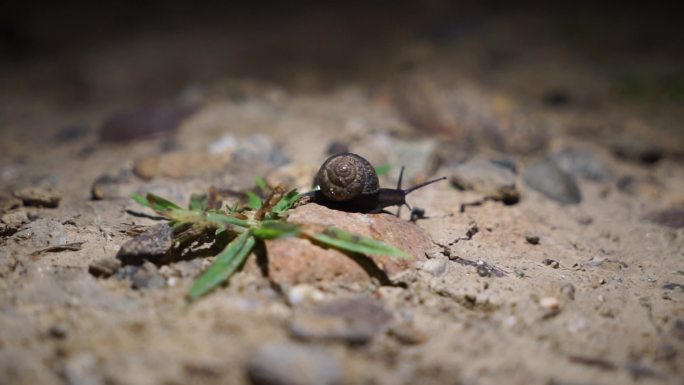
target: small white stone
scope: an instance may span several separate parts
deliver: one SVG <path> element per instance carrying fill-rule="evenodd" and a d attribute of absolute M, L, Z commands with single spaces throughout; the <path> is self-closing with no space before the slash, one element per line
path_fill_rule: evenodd
<path fill-rule="evenodd" d="M 541 299 L 540 298 L 539 305 L 545 309 L 550 310 L 557 310 L 560 306 L 560 304 L 557 298 L 553 297 L 545 297 Z"/>
<path fill-rule="evenodd" d="M 311 285 L 301 284 L 294 286 L 289 290 L 287 295 L 288 301 L 291 305 L 295 305 L 300 303 L 304 301 L 320 301 L 325 298 L 325 294 Z"/>
<path fill-rule="evenodd" d="M 421 267 L 421 269 L 429 273 L 434 276 L 440 276 L 446 273 L 448 267 L 446 259 L 442 258 L 436 258 L 425 261 Z"/>

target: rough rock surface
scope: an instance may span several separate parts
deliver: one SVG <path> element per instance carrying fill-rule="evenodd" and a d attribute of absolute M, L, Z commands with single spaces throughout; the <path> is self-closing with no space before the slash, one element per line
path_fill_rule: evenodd
<path fill-rule="evenodd" d="M 453 185 L 459 189 L 464 190 L 473 190 L 482 194 L 487 198 L 502 201 L 506 203 L 516 203 L 519 199 L 520 195 L 516 187 L 516 177 L 514 173 L 511 169 L 501 166 L 489 160 L 480 158 L 470 160 L 453 168 L 450 180 Z"/>
<path fill-rule="evenodd" d="M 368 282 L 373 278 L 383 281 L 387 278 L 391 279 L 425 259 L 425 255 L 432 247 L 431 239 L 423 230 L 413 224 L 389 214 L 375 214 L 349 213 L 330 209 L 314 203 L 309 203 L 292 210 L 289 216 L 289 221 L 305 224 L 318 224 L 335 227 L 382 241 L 397 247 L 411 255 L 413 259 L 405 259 L 382 256 L 364 256 L 348 254 L 332 248 L 326 248 L 313 244 L 307 240 L 296 238 L 279 239 L 266 242 L 268 253 L 268 274 L 275 282 L 292 284 L 323 281 L 348 282 Z"/>
<path fill-rule="evenodd" d="M 50 188 L 34 187 L 26 187 L 28 188 L 21 189 L 14 192 L 14 195 L 22 201 L 25 206 L 32 206 L 53 208 L 57 208 L 62 198 L 60 193 Z"/>
<path fill-rule="evenodd" d="M 528 167 L 523 171 L 523 178 L 528 186 L 540 192 L 549 198 L 564 204 L 577 204 L 582 200 L 581 193 L 573 176 L 567 173 L 561 169 L 552 162 L 547 160 L 543 160 Z"/>

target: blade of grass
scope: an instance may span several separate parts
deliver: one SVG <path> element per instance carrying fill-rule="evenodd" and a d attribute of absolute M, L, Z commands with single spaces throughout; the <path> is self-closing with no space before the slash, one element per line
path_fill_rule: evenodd
<path fill-rule="evenodd" d="M 300 227 L 295 224 L 277 220 L 265 220 L 260 222 L 260 226 L 252 229 L 252 233 L 257 237 L 263 239 L 272 239 L 298 235 L 300 232 Z"/>
<path fill-rule="evenodd" d="M 249 222 L 247 220 L 236 218 L 229 214 L 225 214 L 218 212 L 209 211 L 205 213 L 206 220 L 212 223 L 218 227 L 224 227 L 225 225 L 229 225 L 229 227 L 237 226 L 236 231 L 242 231 L 246 228 L 250 226 Z M 241 230 L 238 228 L 244 228 Z"/>
<path fill-rule="evenodd" d="M 382 175 L 387 174 L 391 171 L 391 167 L 389 164 L 385 164 L 385 165 L 380 166 L 375 169 L 378 176 Z"/>
<path fill-rule="evenodd" d="M 188 294 L 189 300 L 194 300 L 204 295 L 229 279 L 241 265 L 252 250 L 256 243 L 255 237 L 248 232 L 244 232 L 228 244 L 224 250 L 218 254 L 212 265 L 194 282 Z"/>
<path fill-rule="evenodd" d="M 153 208 L 151 204 L 146 198 L 139 194 L 133 194 L 131 197 L 133 200 L 142 205 L 149 208 Z"/>
<path fill-rule="evenodd" d="M 332 227 L 329 227 L 320 232 L 316 231 L 315 232 L 307 231 L 306 235 L 310 238 L 320 243 L 340 249 L 352 252 L 374 255 L 379 255 L 409 259 L 412 257 L 402 250 L 386 243 L 365 237 Z"/>
<path fill-rule="evenodd" d="M 165 211 L 175 209 L 183 209 L 173 202 L 152 193 L 147 193 L 146 197 L 148 202 L 152 204 L 154 209 L 158 208 L 162 210 L 159 211 Z"/>
<path fill-rule="evenodd" d="M 254 193 L 249 191 L 246 193 L 248 197 L 248 204 L 247 204 L 250 209 L 256 210 L 260 209 L 262 205 L 262 201 L 260 197 Z"/>
<path fill-rule="evenodd" d="M 268 189 L 266 181 L 261 177 L 255 177 L 254 180 L 257 186 L 260 190 L 262 193 L 266 193 Z"/>
<path fill-rule="evenodd" d="M 192 194 L 190 198 L 189 207 L 190 210 L 199 210 L 203 211 L 208 209 L 208 197 L 207 195 L 197 194 Z"/>
<path fill-rule="evenodd" d="M 270 212 L 278 216 L 282 216 L 286 212 L 300 199 L 301 196 L 296 189 L 290 191 L 284 196 L 278 202 L 273 208 Z"/>

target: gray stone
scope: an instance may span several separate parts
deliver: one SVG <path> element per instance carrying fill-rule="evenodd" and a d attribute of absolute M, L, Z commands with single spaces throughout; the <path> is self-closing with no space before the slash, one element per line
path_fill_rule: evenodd
<path fill-rule="evenodd" d="M 614 140 L 610 143 L 610 147 L 614 155 L 624 159 L 649 164 L 657 163 L 663 156 L 665 151 L 661 146 L 647 139 L 630 137 L 625 137 Z"/>
<path fill-rule="evenodd" d="M 342 368 L 338 361 L 322 348 L 310 347 L 288 343 L 282 344 L 272 344 L 264 346 L 249 360 L 247 367 L 247 376 L 253 385 L 333 385 L 340 384 L 344 378 Z"/>
<path fill-rule="evenodd" d="M 534 245 L 538 245 L 540 242 L 540 238 L 538 235 L 534 234 L 526 234 L 525 237 L 526 241 L 530 244 Z"/>
<path fill-rule="evenodd" d="M 152 227 L 143 233 L 124 243 L 121 247 L 116 257 L 125 265 L 132 264 L 137 265 L 141 264 L 146 260 L 155 262 L 165 255 L 172 245 L 173 229 L 166 223 L 162 223 Z"/>
<path fill-rule="evenodd" d="M 111 276 L 116 273 L 119 268 L 120 268 L 122 263 L 119 259 L 111 257 L 103 257 L 97 259 L 90 264 L 88 269 L 89 273 L 96 277 L 107 277 Z"/>
<path fill-rule="evenodd" d="M 283 151 L 280 145 L 274 141 L 272 137 L 264 134 L 254 134 L 238 142 L 238 146 L 233 156 L 234 160 L 247 162 L 262 161 L 274 167 L 279 167 L 291 162 Z"/>
<path fill-rule="evenodd" d="M 582 177 L 594 181 L 603 182 L 612 180 L 614 177 L 612 170 L 603 162 L 595 157 L 593 153 L 587 149 L 579 148 L 566 148 L 551 155 L 551 158 L 559 168 L 568 173 L 577 177 Z"/>
<path fill-rule="evenodd" d="M 581 194 L 573 176 L 557 167 L 552 161 L 544 160 L 527 167 L 523 172 L 523 177 L 525 182 L 528 186 L 541 193 L 553 200 L 565 204 L 578 204 L 581 200 Z"/>
<path fill-rule="evenodd" d="M 20 199 L 25 206 L 30 206 L 54 208 L 57 208 L 62 198 L 58 192 L 50 188 L 36 187 L 29 187 L 14 191 L 14 196 Z"/>
<path fill-rule="evenodd" d="M 136 270 L 131 277 L 132 281 L 132 287 L 135 289 L 144 289 L 161 288 L 165 286 L 165 280 L 162 276 L 157 267 L 153 264 L 147 261 L 141 268 Z"/>
<path fill-rule="evenodd" d="M 97 200 L 109 199 L 121 197 L 120 186 L 122 184 L 128 182 L 127 178 L 123 175 L 116 176 L 108 174 L 102 174 L 93 183 L 91 187 L 91 195 L 92 199 Z"/>
<path fill-rule="evenodd" d="M 199 106 L 192 104 L 184 104 L 176 102 L 158 102 L 145 105 L 141 105 L 125 110 L 117 112 L 107 118 L 100 130 L 100 139 L 104 141 L 116 142 L 120 142 L 152 138 L 159 135 L 175 131 L 180 124 L 197 110 Z"/>
<path fill-rule="evenodd" d="M 450 181 L 457 188 L 463 190 L 473 190 L 480 193 L 491 199 L 498 200 L 508 203 L 516 203 L 519 199 L 519 193 L 516 188 L 515 183 L 515 174 L 510 168 L 502 166 L 491 161 L 484 159 L 475 158 L 459 165 L 454 168 Z"/>
<path fill-rule="evenodd" d="M 325 302 L 313 304 L 296 309 L 295 315 L 290 326 L 290 330 L 295 337 L 303 339 L 339 340 L 355 344 L 365 343 L 372 339 L 374 335 L 384 330 L 391 319 L 391 315 L 386 310 L 381 302 L 371 297 L 365 296 L 341 298 Z"/>
<path fill-rule="evenodd" d="M 425 271 L 434 276 L 440 276 L 446 273 L 448 266 L 448 260 L 445 258 L 436 258 L 425 261 L 421 267 L 421 269 Z"/>
<path fill-rule="evenodd" d="M 561 289 L 561 293 L 571 300 L 575 300 L 575 294 L 576 290 L 574 285 L 570 283 L 569 283 L 562 285 Z"/>
<path fill-rule="evenodd" d="M 22 201 L 8 192 L 0 191 L 0 214 L 4 213 L 17 208 L 22 205 Z"/>
<path fill-rule="evenodd" d="M 15 230 L 19 229 L 23 225 L 30 222 L 30 221 L 25 211 L 16 211 L 5 214 L 0 217 L 0 222 L 6 225 L 8 229 L 17 231 Z"/>
<path fill-rule="evenodd" d="M 644 218 L 651 222 L 659 225 L 676 229 L 684 227 L 684 208 L 670 208 L 662 210 L 651 212 Z"/>

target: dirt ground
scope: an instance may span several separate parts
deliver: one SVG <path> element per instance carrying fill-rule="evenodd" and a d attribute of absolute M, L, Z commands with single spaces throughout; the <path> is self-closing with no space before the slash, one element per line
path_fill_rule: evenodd
<path fill-rule="evenodd" d="M 651 12 L 569 9 L 558 11 L 458 8 L 435 2 L 429 7 L 375 7 L 359 4 L 293 10 L 275 8 L 254 16 L 248 9 L 163 13 L 155 7 L 132 15 L 110 4 L 99 12 L 130 18 L 130 28 L 97 28 L 97 22 L 66 11 L 60 16 L 70 28 L 56 29 L 43 13 L 22 24 L 33 33 L 29 53 L 7 46 L 14 55 L 0 66 L 0 213 L 0 385 L 8 384 L 527 384 L 684 384 L 684 96 L 681 47 L 669 25 Z M 135 214 L 146 211 L 129 198 L 132 193 L 151 191 L 181 203 L 211 187 L 239 192 L 252 189 L 257 175 L 306 191 L 332 145 L 366 156 L 375 165 L 391 165 L 380 184 L 394 186 L 400 165 L 406 165 L 409 184 L 444 175 L 451 179 L 409 194 L 408 203 L 425 210 L 425 217 L 408 225 L 422 228 L 431 239 L 421 255 L 387 282 L 347 271 L 344 263 L 332 279 L 286 271 L 278 281 L 248 264 L 228 284 L 188 307 L 184 299 L 187 289 L 211 258 L 144 266 L 139 272 L 116 266 L 110 277 L 94 276 L 93 265 L 112 261 L 131 233 L 157 222 Z M 328 270 L 311 245 L 297 245 L 309 265 Z M 60 198 L 56 208 L 38 198 L 35 192 Z M 389 214 L 354 214 L 364 223 Z"/>

